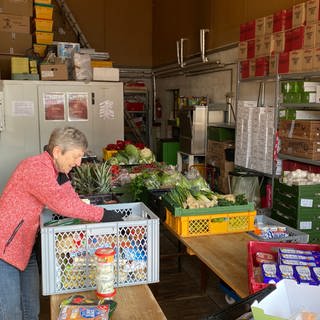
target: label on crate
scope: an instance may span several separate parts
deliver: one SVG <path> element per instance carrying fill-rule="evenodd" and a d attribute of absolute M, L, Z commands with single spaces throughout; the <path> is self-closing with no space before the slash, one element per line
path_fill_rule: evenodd
<path fill-rule="evenodd" d="M 312 208 L 313 206 L 313 199 L 303 199 L 303 197 L 300 201 L 300 205 L 301 207 L 305 207 Z"/>
<path fill-rule="evenodd" d="M 301 221 L 299 225 L 299 229 L 302 230 L 311 230 L 312 228 L 312 221 Z"/>

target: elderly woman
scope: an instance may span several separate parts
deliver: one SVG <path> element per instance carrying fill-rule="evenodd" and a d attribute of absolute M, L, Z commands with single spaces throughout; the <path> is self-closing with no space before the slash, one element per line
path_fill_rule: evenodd
<path fill-rule="evenodd" d="M 81 164 L 81 160 L 88 145 L 85 135 L 75 127 L 56 128 L 51 135 L 46 149 L 43 153 L 23 160 L 17 167 L 10 178 L 0 198 L 0 320 L 34 320 L 39 318 L 39 272 L 35 253 L 33 249 L 39 226 L 39 219 L 42 209 L 46 206 L 50 209 L 64 216 L 84 219 L 88 221 L 112 221 L 121 220 L 121 216 L 114 212 L 90 205 L 83 202 L 73 188 L 68 178 L 68 174 L 72 168 Z"/>

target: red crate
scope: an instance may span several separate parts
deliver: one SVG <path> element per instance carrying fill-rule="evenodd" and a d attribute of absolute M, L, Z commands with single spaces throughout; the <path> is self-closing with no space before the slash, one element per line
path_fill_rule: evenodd
<path fill-rule="evenodd" d="M 265 283 L 256 281 L 254 274 L 255 269 L 259 267 L 259 263 L 256 261 L 255 256 L 257 252 L 271 253 L 273 255 L 277 258 L 277 253 L 279 248 L 293 248 L 301 250 L 307 250 L 320 251 L 320 245 L 314 244 L 300 244 L 294 243 L 274 242 L 250 241 L 248 244 L 248 270 L 249 290 L 250 294 L 254 293 L 263 289 L 269 285 Z"/>

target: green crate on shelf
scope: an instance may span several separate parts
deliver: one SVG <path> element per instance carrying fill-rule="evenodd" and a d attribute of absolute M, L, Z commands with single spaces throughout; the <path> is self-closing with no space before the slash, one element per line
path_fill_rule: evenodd
<path fill-rule="evenodd" d="M 297 219 L 298 218 L 305 215 L 312 214 L 316 214 L 320 212 L 319 208 L 299 208 L 295 202 L 284 202 L 275 197 L 273 201 L 273 208 L 278 210 L 287 216 L 289 216 Z"/>
<path fill-rule="evenodd" d="M 217 127 L 209 126 L 207 129 L 207 136 L 208 140 L 223 141 L 231 140 L 235 140 L 235 131 L 233 128 L 229 128 Z"/>
<path fill-rule="evenodd" d="M 318 244 L 320 243 L 320 232 L 318 231 L 314 231 L 310 232 L 305 232 L 309 234 L 309 243 L 313 243 Z"/>

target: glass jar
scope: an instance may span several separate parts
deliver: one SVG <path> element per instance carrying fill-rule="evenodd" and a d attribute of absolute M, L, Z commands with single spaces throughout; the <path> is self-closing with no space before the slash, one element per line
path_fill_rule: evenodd
<path fill-rule="evenodd" d="M 114 259 L 115 251 L 111 248 L 100 248 L 95 251 L 96 263 L 96 280 L 97 294 L 98 298 L 102 299 L 106 299 L 106 298 L 110 299 L 114 297 L 115 293 L 114 284 Z"/>

